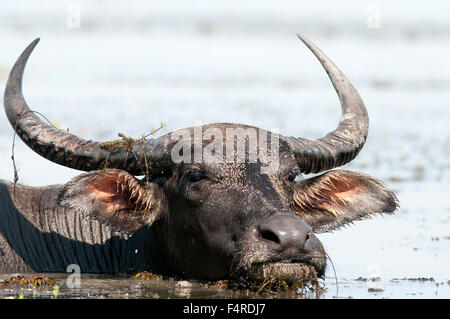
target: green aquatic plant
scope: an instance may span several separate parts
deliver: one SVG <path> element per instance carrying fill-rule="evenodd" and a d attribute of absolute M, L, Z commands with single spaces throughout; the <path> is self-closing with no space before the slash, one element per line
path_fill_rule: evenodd
<path fill-rule="evenodd" d="M 148 137 L 155 134 L 160 130 L 166 127 L 166 125 L 164 122 L 160 122 L 160 127 L 156 129 L 152 129 L 150 133 L 146 134 L 142 134 L 140 138 L 134 138 L 127 136 L 124 134 L 119 132 L 118 135 L 121 138 L 110 141 L 99 143 L 99 147 L 104 150 L 107 150 L 111 152 L 115 152 L 127 150 L 131 150 L 132 146 L 136 143 L 144 142 L 146 139 Z"/>
<path fill-rule="evenodd" d="M 133 276 L 133 277 L 137 279 L 152 280 L 162 280 L 163 278 L 163 276 L 151 273 L 152 272 L 145 271 L 141 271 L 143 272 L 139 272 Z"/>
<path fill-rule="evenodd" d="M 18 275 L 11 278 L 0 282 L 0 287 L 14 287 L 12 286 L 37 288 L 44 287 L 54 287 L 58 283 L 53 279 L 47 276 L 39 275 L 34 275 L 26 277 L 22 275 Z"/>

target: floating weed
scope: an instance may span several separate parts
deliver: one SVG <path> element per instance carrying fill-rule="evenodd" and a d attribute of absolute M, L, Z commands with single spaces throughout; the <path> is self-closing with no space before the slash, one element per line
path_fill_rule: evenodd
<path fill-rule="evenodd" d="M 161 275 L 151 273 L 147 271 L 141 271 L 143 272 L 139 272 L 133 276 L 133 277 L 137 279 L 152 280 L 158 280 L 158 281 L 163 279 L 163 276 Z"/>
<path fill-rule="evenodd" d="M 228 280 L 219 280 L 221 281 L 210 282 L 204 283 L 203 286 L 205 288 L 212 288 L 225 290 L 227 289 L 229 284 Z"/>
<path fill-rule="evenodd" d="M 11 278 L 0 282 L 0 287 L 9 287 L 13 286 L 38 288 L 43 287 L 54 287 L 57 283 L 55 280 L 49 277 L 40 275 L 36 275 L 25 277 L 21 275 L 16 276 Z"/>
<path fill-rule="evenodd" d="M 435 279 L 432 277 L 428 278 L 424 277 L 412 278 L 402 277 L 404 278 L 394 278 L 390 281 L 405 281 L 422 282 L 420 283 L 429 282 L 435 282 Z"/>
<path fill-rule="evenodd" d="M 57 299 L 59 294 L 60 287 L 59 285 L 55 285 L 53 289 L 53 294 L 52 299 Z"/>
<path fill-rule="evenodd" d="M 381 292 L 385 291 L 381 288 L 375 288 L 371 287 L 373 288 L 368 288 L 368 292 L 374 292 L 372 293 Z"/>
<path fill-rule="evenodd" d="M 359 277 L 355 279 L 355 281 L 370 282 L 380 282 L 381 280 L 381 278 L 379 277 L 373 277 L 367 278 L 363 277 Z"/>

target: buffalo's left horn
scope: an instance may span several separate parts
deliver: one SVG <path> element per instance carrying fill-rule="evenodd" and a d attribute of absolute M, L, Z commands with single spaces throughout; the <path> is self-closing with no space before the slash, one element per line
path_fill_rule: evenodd
<path fill-rule="evenodd" d="M 294 137 L 287 137 L 292 146 L 301 171 L 305 173 L 316 173 L 344 165 L 354 159 L 362 148 L 366 140 L 368 133 L 369 122 L 367 112 L 363 102 L 358 93 L 346 77 L 322 51 L 302 35 L 298 34 L 298 36 L 314 54 L 327 72 L 338 95 L 341 103 L 342 112 L 340 121 L 337 129 L 329 133 L 325 136 L 316 140 L 311 140 Z"/>
<path fill-rule="evenodd" d="M 171 160 L 166 148 L 165 137 L 154 139 L 149 139 L 131 144 L 128 148 L 112 152 L 101 147 L 100 143 L 89 140 L 85 140 L 72 134 L 57 129 L 41 120 L 27 105 L 22 93 L 22 79 L 26 63 L 31 53 L 39 41 L 39 37 L 31 43 L 21 54 L 10 73 L 6 86 L 4 98 L 4 105 L 7 116 L 15 131 L 27 145 L 41 156 L 58 164 L 75 169 L 86 171 L 101 169 L 105 167 L 123 169 L 135 175 L 144 175 L 147 169 L 145 163 L 150 167 L 160 166 L 164 162 Z"/>

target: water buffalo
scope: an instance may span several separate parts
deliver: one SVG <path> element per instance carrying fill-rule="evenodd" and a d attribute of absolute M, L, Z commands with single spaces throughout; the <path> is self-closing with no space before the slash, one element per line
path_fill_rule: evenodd
<path fill-rule="evenodd" d="M 22 94 L 22 79 L 26 62 L 40 39 L 35 40 L 24 50 L 11 71 L 5 90 L 4 105 L 7 116 L 17 135 L 33 150 L 50 161 L 85 172 L 65 184 L 42 187 L 32 187 L 0 180 L 0 272 L 65 272 L 68 265 L 77 263 L 84 273 L 120 273 L 131 269 L 145 270 L 186 279 L 217 280 L 237 277 L 255 281 L 276 276 L 292 283 L 307 265 L 323 277 L 326 264 L 326 252 L 314 233 L 333 230 L 351 222 L 382 213 L 393 213 L 398 207 L 396 196 L 378 180 L 361 173 L 344 170 L 330 170 L 352 161 L 364 145 L 368 132 L 368 116 L 362 99 L 347 79 L 326 55 L 306 38 L 298 36 L 319 60 L 329 76 L 341 102 L 342 114 L 338 127 L 324 137 L 314 140 L 285 136 L 247 125 L 223 123 L 210 124 L 172 132 L 156 138 L 124 139 L 111 143 L 98 143 L 54 128 L 29 109 Z M 275 161 L 266 161 L 258 156 L 262 150 L 275 156 Z M 238 156 L 238 141 L 243 141 L 243 157 Z M 232 150 L 223 151 L 223 145 L 230 145 L 230 131 Z M 308 178 L 303 175 L 321 173 Z"/>

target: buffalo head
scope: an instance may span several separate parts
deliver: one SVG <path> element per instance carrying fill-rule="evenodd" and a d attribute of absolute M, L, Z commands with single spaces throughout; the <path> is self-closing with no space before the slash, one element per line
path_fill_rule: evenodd
<path fill-rule="evenodd" d="M 258 281 L 278 277 L 293 285 L 309 270 L 320 276 L 324 274 L 326 260 L 324 248 L 314 233 L 332 230 L 348 223 L 380 213 L 392 213 L 397 207 L 396 196 L 379 181 L 364 174 L 342 170 L 329 171 L 353 160 L 364 145 L 368 132 L 368 116 L 362 99 L 347 79 L 323 52 L 305 38 L 298 35 L 319 60 L 327 72 L 338 94 L 342 108 L 342 115 L 337 129 L 316 140 L 285 136 L 246 125 L 222 123 L 205 125 L 172 132 L 158 138 L 133 140 L 122 146 L 114 148 L 58 130 L 41 120 L 27 105 L 22 94 L 21 83 L 26 62 L 39 39 L 29 45 L 14 65 L 7 83 L 4 101 L 6 113 L 15 131 L 27 145 L 40 155 L 56 163 L 86 172 L 63 186 L 57 198 L 58 204 L 68 210 L 76 210 L 117 230 L 131 234 L 142 228 L 151 228 L 158 238 L 152 249 L 161 266 L 157 271 L 179 277 L 212 280 L 239 278 L 249 281 Z M 306 179 L 304 174 L 325 172 Z"/>

